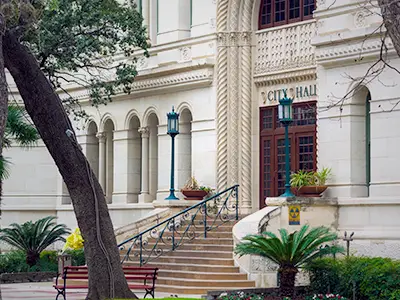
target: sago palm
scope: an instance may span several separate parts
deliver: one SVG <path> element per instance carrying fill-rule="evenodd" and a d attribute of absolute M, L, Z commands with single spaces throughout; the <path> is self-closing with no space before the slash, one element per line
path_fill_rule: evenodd
<path fill-rule="evenodd" d="M 66 242 L 64 236 L 70 233 L 70 229 L 63 224 L 56 224 L 54 216 L 50 216 L 34 222 L 30 221 L 26 222 L 21 225 L 15 223 L 11 224 L 9 228 L 5 228 L 0 231 L 0 240 L 26 253 L 26 261 L 29 266 L 35 265 L 39 259 L 40 253 L 52 244 L 58 241 Z"/>
<path fill-rule="evenodd" d="M 25 111 L 21 108 L 15 105 L 8 105 L 8 111 L 5 131 L 2 148 L 9 148 L 12 144 L 12 140 L 17 145 L 21 147 L 29 147 L 34 146 L 38 139 L 39 139 L 39 135 L 35 127 L 31 123 L 27 121 Z M 0 182 L 7 178 L 9 175 L 9 166 L 10 162 L 5 158 L 1 155 L 0 158 Z"/>
<path fill-rule="evenodd" d="M 309 225 L 304 225 L 301 229 L 290 234 L 284 229 L 279 229 L 280 238 L 271 232 L 267 232 L 260 234 L 249 235 L 243 238 L 244 241 L 238 244 L 235 249 L 235 253 L 241 256 L 246 255 L 259 255 L 267 258 L 279 265 L 278 271 L 280 278 L 280 292 L 282 296 L 292 296 L 294 292 L 295 278 L 300 267 L 317 258 L 330 254 L 338 253 L 343 251 L 342 247 L 336 245 L 321 247 L 324 244 L 329 243 L 337 239 L 337 235 L 325 227 L 320 227 L 309 229 Z"/>

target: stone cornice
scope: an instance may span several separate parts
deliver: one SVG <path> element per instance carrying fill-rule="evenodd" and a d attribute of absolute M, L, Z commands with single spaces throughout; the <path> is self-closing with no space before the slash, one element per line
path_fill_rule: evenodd
<path fill-rule="evenodd" d="M 355 42 L 351 43 L 331 45 L 328 45 L 324 47 L 317 47 L 317 50 L 315 56 L 318 63 L 323 65 L 326 64 L 342 63 L 343 60 L 353 60 L 361 57 L 364 59 L 372 57 L 378 57 L 381 50 L 382 45 L 382 41 L 379 39 L 372 39 L 374 40 L 361 41 L 359 40 Z M 387 54 L 390 55 L 395 53 L 391 40 L 387 38 L 386 43 L 388 50 Z"/>
<path fill-rule="evenodd" d="M 262 74 L 254 77 L 254 82 L 257 87 L 288 83 L 293 82 L 305 81 L 310 80 L 316 80 L 316 68 L 317 67 L 313 66 L 306 69 L 288 70 L 278 73 Z"/>
<path fill-rule="evenodd" d="M 185 88 L 202 87 L 211 85 L 213 81 L 214 70 L 214 66 L 212 62 L 206 61 L 201 64 L 196 65 L 188 64 L 181 66 L 170 68 L 165 68 L 158 72 L 159 69 L 154 69 L 136 77 L 131 93 L 131 95 L 151 95 L 166 91 L 166 89 L 171 90 L 181 90 Z M 84 102 L 89 100 L 89 90 L 82 88 L 68 91 L 72 97 Z M 121 91 L 119 91 L 116 96 L 127 95 Z M 60 94 L 62 99 L 68 98 L 68 96 L 64 94 Z"/>

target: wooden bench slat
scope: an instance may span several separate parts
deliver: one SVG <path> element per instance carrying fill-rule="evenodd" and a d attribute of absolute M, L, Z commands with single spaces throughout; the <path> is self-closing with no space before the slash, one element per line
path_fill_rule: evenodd
<path fill-rule="evenodd" d="M 123 267 L 125 277 L 128 282 L 128 288 L 137 290 L 141 289 L 146 291 L 145 297 L 149 294 L 154 298 L 155 283 L 157 276 L 158 268 L 150 267 Z M 73 283 L 69 284 L 67 280 L 88 280 L 88 271 L 87 266 L 69 266 L 64 268 L 64 273 L 57 276 L 56 282 L 53 286 L 58 292 L 56 299 L 61 295 L 65 298 L 67 289 L 88 289 L 88 283 L 84 284 L 79 284 Z M 64 280 L 63 284 L 58 284 L 59 280 Z M 139 284 L 134 281 L 143 281 L 143 284 Z"/>

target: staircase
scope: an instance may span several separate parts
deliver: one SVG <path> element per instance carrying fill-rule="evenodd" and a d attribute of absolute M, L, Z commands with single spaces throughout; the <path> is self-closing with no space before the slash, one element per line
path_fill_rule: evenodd
<path fill-rule="evenodd" d="M 225 223 L 219 222 L 219 227 L 211 231 L 207 232 L 207 238 L 204 238 L 204 233 L 200 225 L 195 231 L 196 238 L 192 240 L 187 241 L 177 249 L 173 251 L 151 259 L 145 266 L 156 266 L 160 269 L 156 287 L 156 292 L 160 292 L 180 295 L 180 294 L 203 295 L 212 290 L 225 290 L 255 287 L 255 282 L 247 279 L 247 275 L 240 272 L 238 267 L 234 266 L 233 253 L 232 223 Z M 125 265 L 139 265 L 139 259 L 131 253 L 129 261 L 124 262 Z M 157 239 L 151 238 L 148 241 L 147 249 L 152 249 Z M 161 248 L 170 249 L 171 244 L 156 246 Z M 125 256 L 126 251 L 121 251 L 121 257 Z M 183 232 L 178 230 L 177 235 Z"/>

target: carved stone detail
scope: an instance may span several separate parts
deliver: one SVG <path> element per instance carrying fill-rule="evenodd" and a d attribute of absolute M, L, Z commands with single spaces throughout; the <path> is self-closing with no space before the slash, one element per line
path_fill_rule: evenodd
<path fill-rule="evenodd" d="M 307 23 L 271 31 L 258 33 L 256 36 L 257 43 L 256 52 L 255 74 L 262 74 L 302 67 L 313 66 L 315 65 L 315 49 L 311 44 L 311 40 L 316 33 L 316 27 L 315 23 Z"/>
<path fill-rule="evenodd" d="M 211 29 L 215 29 L 216 27 L 216 19 L 214 18 L 210 18 L 209 20 L 209 24 Z"/>
<path fill-rule="evenodd" d="M 228 121 L 227 117 L 228 101 L 228 52 L 226 47 L 227 41 L 227 22 L 228 8 L 229 0 L 219 0 L 217 3 L 217 21 L 216 23 L 218 35 L 218 45 L 217 68 L 217 186 L 218 190 L 224 190 L 228 184 L 228 158 L 227 160 L 228 148 L 227 138 L 228 136 Z"/>
<path fill-rule="evenodd" d="M 229 120 L 229 134 L 228 132 L 229 140 L 229 151 L 228 155 L 229 163 L 229 186 L 231 186 L 238 183 L 238 163 L 239 165 L 238 157 L 239 159 L 238 150 L 239 140 L 238 136 L 239 100 L 239 92 L 238 88 L 239 80 L 239 71 L 238 67 L 239 59 L 239 51 L 238 47 L 230 47 L 229 68 L 229 97 L 229 104 L 228 108 Z M 236 35 L 231 35 L 231 37 L 236 37 Z"/>
<path fill-rule="evenodd" d="M 140 57 L 137 62 L 137 64 L 138 70 L 142 70 L 146 68 L 147 68 L 148 64 L 148 59 L 144 57 Z"/>
<path fill-rule="evenodd" d="M 190 61 L 192 59 L 191 48 L 189 47 L 184 47 L 180 49 L 181 55 L 181 61 Z"/>
<path fill-rule="evenodd" d="M 100 144 L 101 143 L 105 143 L 106 141 L 107 134 L 104 132 L 97 132 L 96 136 L 98 139 Z"/>
<path fill-rule="evenodd" d="M 140 127 L 138 130 L 139 134 L 141 134 L 141 137 L 144 138 L 149 138 L 150 132 L 149 128 L 147 127 Z"/>
<path fill-rule="evenodd" d="M 366 13 L 364 11 L 360 10 L 361 11 L 357 11 L 354 15 L 354 24 L 356 28 L 361 28 L 366 27 Z"/>

